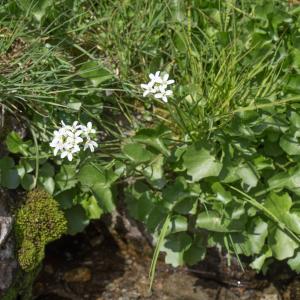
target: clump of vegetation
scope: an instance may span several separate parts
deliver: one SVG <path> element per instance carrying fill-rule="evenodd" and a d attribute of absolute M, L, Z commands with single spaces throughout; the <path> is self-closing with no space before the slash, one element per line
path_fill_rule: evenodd
<path fill-rule="evenodd" d="M 45 243 L 59 237 L 66 229 L 66 223 L 51 195 L 57 200 L 68 221 L 68 233 L 75 234 L 83 230 L 91 220 L 100 218 L 103 213 L 112 213 L 116 208 L 116 184 L 127 183 L 124 197 L 131 216 L 142 222 L 158 241 L 151 273 L 153 280 L 155 263 L 160 250 L 166 252 L 166 262 L 176 266 L 185 264 L 194 265 L 204 258 L 209 247 L 222 248 L 242 262 L 243 256 L 252 257 L 251 268 L 265 272 L 274 260 L 284 261 L 294 270 L 300 273 L 300 162 L 299 132 L 300 128 L 300 70 L 299 7 L 280 0 L 226 1 L 213 0 L 169 1 L 102 1 L 96 5 L 87 0 L 65 1 L 33 1 L 31 6 L 23 5 L 21 1 L 3 1 L 0 10 L 1 27 L 0 60 L 0 91 L 3 112 L 17 116 L 28 128 L 28 135 L 23 137 L 16 132 L 5 133 L 6 148 L 10 154 L 0 159 L 0 187 L 14 189 L 20 186 L 27 191 L 33 190 L 38 183 L 50 194 L 37 190 L 30 193 L 27 202 L 18 214 L 16 227 L 19 244 L 19 259 L 23 270 L 31 270 L 43 259 Z M 93 130 L 92 140 L 86 135 L 86 146 L 92 151 L 79 151 L 83 134 Z M 168 82 L 167 74 L 176 81 L 171 91 L 166 89 Z M 152 73 L 149 84 L 141 85 Z M 91 124 L 85 128 L 78 124 Z"/>
<path fill-rule="evenodd" d="M 60 209 L 58 203 L 45 191 L 41 189 L 36 189 L 28 193 L 26 203 L 21 207 L 17 213 L 15 227 L 16 236 L 18 244 L 18 260 L 21 267 L 24 271 L 31 271 L 37 268 L 44 257 L 44 251 L 46 244 L 59 238 L 67 231 L 67 223 L 63 213 Z"/>

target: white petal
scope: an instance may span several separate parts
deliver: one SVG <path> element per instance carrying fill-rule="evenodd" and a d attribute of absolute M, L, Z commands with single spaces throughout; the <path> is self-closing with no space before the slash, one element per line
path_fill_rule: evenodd
<path fill-rule="evenodd" d="M 165 96 L 163 96 L 162 99 L 166 104 L 168 101 L 167 97 Z"/>
<path fill-rule="evenodd" d="M 155 98 L 159 98 L 158 99 L 163 97 L 163 94 L 162 93 L 158 93 L 154 95 Z"/>
<path fill-rule="evenodd" d="M 94 148 L 90 150 L 93 152 L 94 152 L 94 149 L 98 147 L 98 144 L 96 142 L 92 141 L 91 142 L 91 147 Z"/>
<path fill-rule="evenodd" d="M 161 84 L 163 81 L 161 77 L 157 77 L 156 79 L 156 83 L 157 83 Z"/>
<path fill-rule="evenodd" d="M 73 148 L 73 143 L 71 142 L 65 142 L 67 143 L 63 143 L 65 144 L 63 145 L 65 149 L 69 150 L 69 149 Z"/>
<path fill-rule="evenodd" d="M 156 78 L 154 74 L 150 73 L 149 76 L 149 78 L 153 81 L 155 81 Z"/>
<path fill-rule="evenodd" d="M 69 152 L 67 156 L 69 161 L 72 161 L 73 157 L 72 153 Z"/>
<path fill-rule="evenodd" d="M 159 88 L 160 92 L 164 94 L 165 92 L 166 86 L 164 85 L 160 85 Z"/>
<path fill-rule="evenodd" d="M 149 90 L 145 90 L 143 94 L 143 97 L 145 97 L 150 93 Z"/>
<path fill-rule="evenodd" d="M 74 133 L 73 132 L 68 130 L 68 131 L 65 132 L 66 136 L 72 138 L 74 138 Z"/>
<path fill-rule="evenodd" d="M 148 84 L 141 84 L 141 88 L 144 89 L 148 89 Z"/>
<path fill-rule="evenodd" d="M 80 125 L 80 127 L 79 127 L 81 131 L 86 131 L 87 129 L 88 128 L 84 125 Z"/>
<path fill-rule="evenodd" d="M 69 154 L 67 153 L 69 152 L 65 151 L 61 153 L 61 158 L 63 158 L 67 156 Z"/>
<path fill-rule="evenodd" d="M 79 137 L 82 133 L 82 130 L 77 130 L 74 134 L 75 138 Z"/>
<path fill-rule="evenodd" d="M 56 156 L 59 150 L 60 149 L 56 148 L 54 150 L 54 156 Z"/>
<path fill-rule="evenodd" d="M 50 147 L 55 148 L 57 146 L 55 144 L 51 143 L 49 145 Z"/>
<path fill-rule="evenodd" d="M 155 84 L 156 83 L 155 80 L 152 80 L 148 82 L 147 87 L 149 89 L 151 89 Z"/>
<path fill-rule="evenodd" d="M 87 128 L 90 129 L 92 129 L 92 122 L 88 122 L 87 124 Z"/>
<path fill-rule="evenodd" d="M 163 81 L 168 81 L 169 75 L 170 74 L 164 74 L 163 79 Z"/>
<path fill-rule="evenodd" d="M 65 136 L 67 129 L 67 127 L 63 127 L 59 129 L 57 137 L 58 136 L 61 136 L 59 137 Z"/>
<path fill-rule="evenodd" d="M 80 151 L 80 149 L 78 145 L 74 145 L 73 150 L 72 148 L 72 153 L 75 153 Z"/>
<path fill-rule="evenodd" d="M 53 139 L 49 145 L 51 146 L 49 147 L 57 147 L 57 146 L 60 142 L 60 140 L 58 139 Z"/>
<path fill-rule="evenodd" d="M 176 82 L 172 79 L 170 80 L 168 80 L 167 83 L 169 85 L 174 83 Z"/>
<path fill-rule="evenodd" d="M 166 96 L 171 96 L 173 94 L 172 90 L 168 90 L 165 92 Z"/>

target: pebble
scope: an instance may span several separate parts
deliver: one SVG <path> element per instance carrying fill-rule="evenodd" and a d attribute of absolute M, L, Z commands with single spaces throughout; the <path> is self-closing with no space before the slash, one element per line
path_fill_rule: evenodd
<path fill-rule="evenodd" d="M 94 247 L 98 246 L 104 241 L 104 237 L 102 236 L 98 236 L 94 238 L 93 238 L 89 241 L 91 246 Z"/>
<path fill-rule="evenodd" d="M 264 289 L 263 294 L 263 296 L 259 299 L 262 300 L 280 300 L 282 299 L 278 291 L 272 283 L 268 288 Z"/>
<path fill-rule="evenodd" d="M 79 267 L 66 272 L 65 273 L 63 277 L 64 281 L 69 282 L 87 282 L 91 280 L 92 276 L 91 271 L 89 268 L 85 267 Z"/>

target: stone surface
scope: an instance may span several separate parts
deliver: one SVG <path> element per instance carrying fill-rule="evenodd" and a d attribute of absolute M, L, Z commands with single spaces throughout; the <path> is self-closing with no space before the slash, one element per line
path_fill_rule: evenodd
<path fill-rule="evenodd" d="M 13 219 L 8 210 L 7 205 L 7 201 L 9 198 L 7 193 L 0 189 L 0 298 L 4 293 L 11 285 L 13 283 L 14 275 L 16 272 L 18 267 L 16 259 L 14 253 L 14 242 L 12 234 L 12 227 Z"/>
<path fill-rule="evenodd" d="M 282 300 L 282 298 L 275 286 L 272 284 L 270 284 L 270 286 L 263 290 L 263 294 L 259 300 Z M 297 299 L 296 297 L 295 299 Z"/>

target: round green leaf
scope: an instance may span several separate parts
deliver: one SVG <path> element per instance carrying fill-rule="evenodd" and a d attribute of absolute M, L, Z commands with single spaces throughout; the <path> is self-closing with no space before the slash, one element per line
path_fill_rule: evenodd
<path fill-rule="evenodd" d="M 102 183 L 97 183 L 92 187 L 92 191 L 100 206 L 103 210 L 105 212 L 111 213 L 115 208 L 115 203 L 114 205 L 113 196 L 110 187 Z"/>
<path fill-rule="evenodd" d="M 155 157 L 151 152 L 146 149 L 144 145 L 137 143 L 130 143 L 132 144 L 127 144 L 123 146 L 123 153 L 131 160 L 135 163 L 138 164 L 149 161 Z"/>
<path fill-rule="evenodd" d="M 21 180 L 21 184 L 24 189 L 28 191 L 32 190 L 34 188 L 35 184 L 35 179 L 33 175 L 29 174 L 25 174 L 23 178 Z"/>
<path fill-rule="evenodd" d="M 189 265 L 194 265 L 204 259 L 206 254 L 206 248 L 204 247 L 200 247 L 197 245 L 193 244 L 189 249 L 185 251 L 183 256 L 184 260 L 184 262 L 188 264 Z"/>
<path fill-rule="evenodd" d="M 9 189 L 15 189 L 19 186 L 20 182 L 20 178 L 16 169 L 8 169 L 10 170 L 2 171 L 1 174 L 1 185 Z"/>
<path fill-rule="evenodd" d="M 104 172 L 100 166 L 90 164 L 86 164 L 81 168 L 79 173 L 78 178 L 81 184 L 85 186 L 91 187 L 96 184 L 99 183 L 106 184 L 106 178 Z"/>
<path fill-rule="evenodd" d="M 89 224 L 89 220 L 87 216 L 86 215 L 85 210 L 79 205 L 77 205 L 73 207 L 72 208 L 65 211 L 65 216 L 68 222 L 68 233 L 72 235 L 74 235 L 84 230 L 85 227 Z"/>

